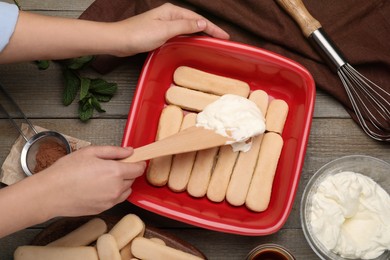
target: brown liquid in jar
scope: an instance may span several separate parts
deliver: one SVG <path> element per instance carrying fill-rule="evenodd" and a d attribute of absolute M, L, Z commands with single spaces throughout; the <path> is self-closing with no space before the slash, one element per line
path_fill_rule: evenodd
<path fill-rule="evenodd" d="M 282 253 L 275 250 L 269 249 L 268 249 L 259 252 L 250 259 L 254 260 L 288 260 L 289 258 Z"/>

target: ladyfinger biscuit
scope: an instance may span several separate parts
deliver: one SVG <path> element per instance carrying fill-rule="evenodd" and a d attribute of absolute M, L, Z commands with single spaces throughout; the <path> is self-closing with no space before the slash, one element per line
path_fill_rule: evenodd
<path fill-rule="evenodd" d="M 204 92 L 216 94 L 216 95 L 233 94 L 245 97 L 249 97 L 248 96 L 250 89 L 249 85 L 245 82 L 238 80 L 234 79 L 213 74 L 189 67 L 185 66 L 181 66 L 176 69 L 173 76 L 175 84 L 184 87 Z"/>
<path fill-rule="evenodd" d="M 14 260 L 47 260 L 51 259 L 62 260 L 70 260 L 68 259 L 77 260 L 98 260 L 98 256 L 97 252 L 95 248 L 91 246 L 67 247 L 60 247 L 54 246 L 50 247 L 44 246 L 20 246 L 15 250 L 14 255 Z"/>
<path fill-rule="evenodd" d="M 256 90 L 252 92 L 251 91 L 249 98 L 250 100 L 256 104 L 262 113 L 265 118 L 267 112 L 267 108 L 269 104 L 269 97 L 267 93 L 265 91 L 261 90 Z"/>
<path fill-rule="evenodd" d="M 273 132 L 281 134 L 283 131 L 289 108 L 288 109 L 288 104 L 283 100 L 279 99 L 275 99 L 270 102 L 270 103 L 268 107 L 266 118 L 266 130 L 270 132 Z"/>
<path fill-rule="evenodd" d="M 165 241 L 161 239 L 156 237 L 153 237 L 149 239 L 154 242 L 162 245 L 166 245 Z"/>
<path fill-rule="evenodd" d="M 160 140 L 172 135 L 178 132 L 180 128 L 183 118 L 183 113 L 182 109 L 178 107 L 173 105 L 169 105 L 163 109 L 160 117 L 156 139 L 156 140 Z M 146 177 L 149 183 L 156 186 L 162 186 L 166 184 L 168 180 L 169 174 L 171 167 L 172 159 L 172 155 L 157 158 L 150 160 L 147 172 Z"/>
<path fill-rule="evenodd" d="M 138 237 L 134 239 L 131 247 L 132 253 L 134 256 L 140 259 L 149 259 L 170 260 L 197 260 L 202 259 L 196 256 L 174 248 L 154 242 L 147 238 L 142 237 Z"/>
<path fill-rule="evenodd" d="M 77 246 L 86 246 L 98 239 L 98 237 L 107 232 L 107 225 L 102 219 L 98 218 L 93 218 L 83 225 L 64 236 L 48 244 L 47 246 L 64 246 L 68 247 Z"/>
<path fill-rule="evenodd" d="M 114 237 L 110 234 L 107 233 L 102 235 L 97 239 L 96 246 L 98 254 L 99 260 L 121 260 L 121 257 L 117 243 Z"/>
<path fill-rule="evenodd" d="M 264 134 L 261 146 L 257 164 L 253 176 L 252 180 L 250 184 L 245 204 L 248 208 L 254 211 L 259 212 L 263 211 L 267 209 L 270 201 L 272 189 L 273 182 L 279 159 L 282 150 L 283 144 L 283 139 L 279 134 L 271 132 Z"/>
<path fill-rule="evenodd" d="M 184 153 L 174 155 L 171 170 L 169 175 L 168 186 L 172 191 L 179 192 L 183 191 L 186 189 L 195 160 L 196 152 L 190 152 Z M 195 127 L 197 114 L 193 113 L 188 113 L 184 118 L 182 123 L 181 130 L 185 129 L 194 125 Z"/>
<path fill-rule="evenodd" d="M 187 187 L 187 191 L 191 196 L 196 197 L 202 197 L 206 195 L 213 167 L 214 167 L 215 159 L 219 149 L 219 147 L 215 147 L 209 149 L 198 151 L 193 168 Z"/>
<path fill-rule="evenodd" d="M 245 204 L 245 202 L 249 187 L 255 168 L 260 148 L 262 142 L 263 134 L 253 138 L 252 142 L 252 146 L 250 150 L 246 152 L 241 152 L 238 156 L 236 164 L 233 170 L 229 184 L 226 191 L 226 199 L 228 203 L 234 206 L 240 206 Z"/>
<path fill-rule="evenodd" d="M 206 93 L 199 91 L 189 89 L 177 86 L 171 86 L 167 91 L 165 96 L 167 104 L 175 105 L 180 107 L 186 110 L 197 112 L 202 111 L 206 106 L 220 98 L 220 96 Z"/>
<path fill-rule="evenodd" d="M 122 260 L 128 260 L 133 258 L 133 256 L 131 252 L 131 240 L 127 245 L 120 250 L 120 255 Z"/>
<path fill-rule="evenodd" d="M 207 189 L 207 198 L 214 202 L 222 202 L 225 198 L 226 192 L 233 169 L 239 152 L 234 152 L 230 145 L 226 145 L 221 147 L 219 152 L 217 161 L 211 177 L 209 185 Z"/>
<path fill-rule="evenodd" d="M 125 216 L 120 220 L 120 221 L 116 223 L 114 227 L 110 230 L 108 234 L 112 235 L 115 239 L 118 247 L 120 251 L 123 247 L 124 247 L 133 239 L 137 236 L 141 234 L 145 231 L 145 225 L 144 223 L 137 215 L 133 214 L 129 214 Z"/>
<path fill-rule="evenodd" d="M 235 165 L 234 168 L 226 193 L 226 200 L 232 205 L 236 206 L 240 206 L 244 204 L 249 187 L 253 174 L 256 165 L 261 143 L 262 141 L 263 135 L 260 135 L 252 138 L 252 145 L 250 150 L 246 152 L 240 152 Z M 261 90 L 256 90 L 251 93 L 249 99 L 255 103 L 261 111 L 264 116 L 267 112 L 268 102 L 268 94 Z"/>

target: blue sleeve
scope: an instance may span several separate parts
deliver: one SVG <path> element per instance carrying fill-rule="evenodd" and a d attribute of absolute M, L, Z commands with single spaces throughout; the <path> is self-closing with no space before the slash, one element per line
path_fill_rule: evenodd
<path fill-rule="evenodd" d="M 4 2 L 0 2 L 0 52 L 3 50 L 8 43 L 14 31 L 17 22 L 19 11 L 17 6 L 13 4 L 9 4 Z"/>

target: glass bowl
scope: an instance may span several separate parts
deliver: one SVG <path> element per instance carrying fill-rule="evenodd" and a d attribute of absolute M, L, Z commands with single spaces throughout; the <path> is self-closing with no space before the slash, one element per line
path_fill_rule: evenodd
<path fill-rule="evenodd" d="M 390 195 L 390 164 L 382 160 L 373 157 L 362 155 L 351 155 L 349 156 L 345 156 L 330 162 L 321 167 L 310 179 L 303 193 L 300 210 L 301 223 L 305 237 L 313 251 L 322 259 L 329 260 L 338 260 L 351 259 L 349 258 L 344 258 L 327 249 L 314 235 L 310 223 L 310 209 L 312 205 L 312 198 L 316 191 L 319 185 L 327 176 L 334 175 L 341 172 L 350 171 L 369 177 L 382 187 Z M 390 251 L 388 250 L 374 260 L 386 260 L 390 259 Z"/>

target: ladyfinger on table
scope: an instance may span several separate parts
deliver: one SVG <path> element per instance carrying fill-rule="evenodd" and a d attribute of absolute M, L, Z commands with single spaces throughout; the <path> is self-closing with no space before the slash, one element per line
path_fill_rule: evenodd
<path fill-rule="evenodd" d="M 143 221 L 136 215 L 134 214 L 129 214 L 125 216 L 122 219 L 116 223 L 114 227 L 110 230 L 108 234 L 112 235 L 115 239 L 118 247 L 119 249 L 120 250 L 126 246 L 131 240 L 138 236 L 143 234 L 145 230 L 145 225 Z"/>
<path fill-rule="evenodd" d="M 226 199 L 231 205 L 238 206 L 244 205 L 251 180 L 253 175 L 261 145 L 263 135 L 260 135 L 252 138 L 252 146 L 250 150 L 246 152 L 240 152 L 233 170 L 229 184 L 227 188 L 226 195 Z M 267 111 L 268 101 L 268 94 L 261 90 L 256 90 L 251 93 L 249 99 L 255 103 L 264 115 L 265 115 Z"/>
<path fill-rule="evenodd" d="M 171 86 L 167 91 L 165 95 L 166 102 L 169 104 L 178 106 L 186 110 L 197 112 L 202 111 L 206 106 L 220 98 L 220 96 L 199 91 L 189 89 L 177 86 Z"/>
<path fill-rule="evenodd" d="M 67 247 L 76 246 L 86 246 L 98 239 L 98 237 L 107 232 L 107 226 L 104 220 L 97 218 L 93 218 L 83 225 L 64 236 L 48 244 L 47 246 L 69 246 Z"/>
<path fill-rule="evenodd" d="M 157 133 L 156 140 L 160 140 L 167 137 L 177 133 L 180 129 L 182 123 L 183 117 L 183 113 L 182 109 L 177 106 L 171 105 L 167 105 L 162 111 L 159 122 Z M 169 174 L 171 167 L 172 159 L 173 155 L 168 155 L 150 160 L 147 172 L 146 177 L 149 183 L 156 186 L 164 186 L 168 182 Z"/>
<path fill-rule="evenodd" d="M 54 246 L 50 247 L 44 246 L 20 246 L 15 250 L 14 255 L 14 260 L 53 260 L 51 259 L 60 260 L 70 260 L 68 259 L 77 260 L 98 260 L 98 255 L 95 247 L 90 246 L 68 247 L 60 247 Z"/>
<path fill-rule="evenodd" d="M 121 260 L 121 256 L 119 250 L 116 240 L 111 234 L 106 233 L 102 235 L 97 239 L 96 246 L 98 254 L 99 260 Z"/>
<path fill-rule="evenodd" d="M 282 134 L 289 108 L 287 103 L 283 100 L 279 99 L 275 99 L 270 102 L 270 103 L 267 110 L 266 121 L 266 130 L 270 132 L 274 132 L 280 134 Z"/>
<path fill-rule="evenodd" d="M 174 80 L 175 84 L 183 87 L 214 94 L 219 95 L 229 94 L 233 94 L 245 97 L 248 97 L 250 89 L 249 85 L 245 82 L 239 80 L 221 76 L 210 73 L 193 68 L 185 66 L 181 66 L 176 69 L 174 73 Z"/>
<path fill-rule="evenodd" d="M 214 202 L 222 202 L 225 198 L 226 192 L 235 163 L 239 152 L 234 152 L 230 145 L 226 145 L 221 147 L 219 152 L 217 161 L 214 169 L 211 176 L 210 182 L 207 189 L 207 198 Z"/>
<path fill-rule="evenodd" d="M 120 250 L 120 255 L 122 260 L 128 260 L 133 258 L 133 256 L 131 252 L 131 240 L 127 245 Z"/>
<path fill-rule="evenodd" d="M 191 196 L 196 197 L 202 197 L 206 195 L 213 167 L 214 167 L 215 159 L 219 149 L 219 147 L 215 147 L 209 149 L 198 151 L 187 187 L 187 191 Z"/>
<path fill-rule="evenodd" d="M 166 245 L 165 241 L 159 238 L 155 237 L 152 237 L 148 239 L 150 239 L 150 240 L 161 245 Z"/>
<path fill-rule="evenodd" d="M 181 192 L 186 189 L 195 160 L 196 152 L 187 152 L 189 153 L 176 154 L 173 158 L 171 170 L 169 176 L 168 183 L 168 187 L 173 191 L 177 192 Z M 183 122 L 181 127 L 181 131 L 196 124 L 196 120 L 197 114 L 193 113 L 189 113 L 184 116 Z"/>
<path fill-rule="evenodd" d="M 258 160 L 252 180 L 250 184 L 245 204 L 248 208 L 254 211 L 259 212 L 263 211 L 267 209 L 270 201 L 273 183 L 275 174 L 282 149 L 283 145 L 283 139 L 278 133 L 269 132 L 264 135 L 259 154 Z"/>
<path fill-rule="evenodd" d="M 151 241 L 150 239 L 143 237 L 139 237 L 134 239 L 131 247 L 132 253 L 134 256 L 140 259 L 148 259 L 171 260 L 196 260 L 203 259 L 196 256 L 177 249 Z"/>

